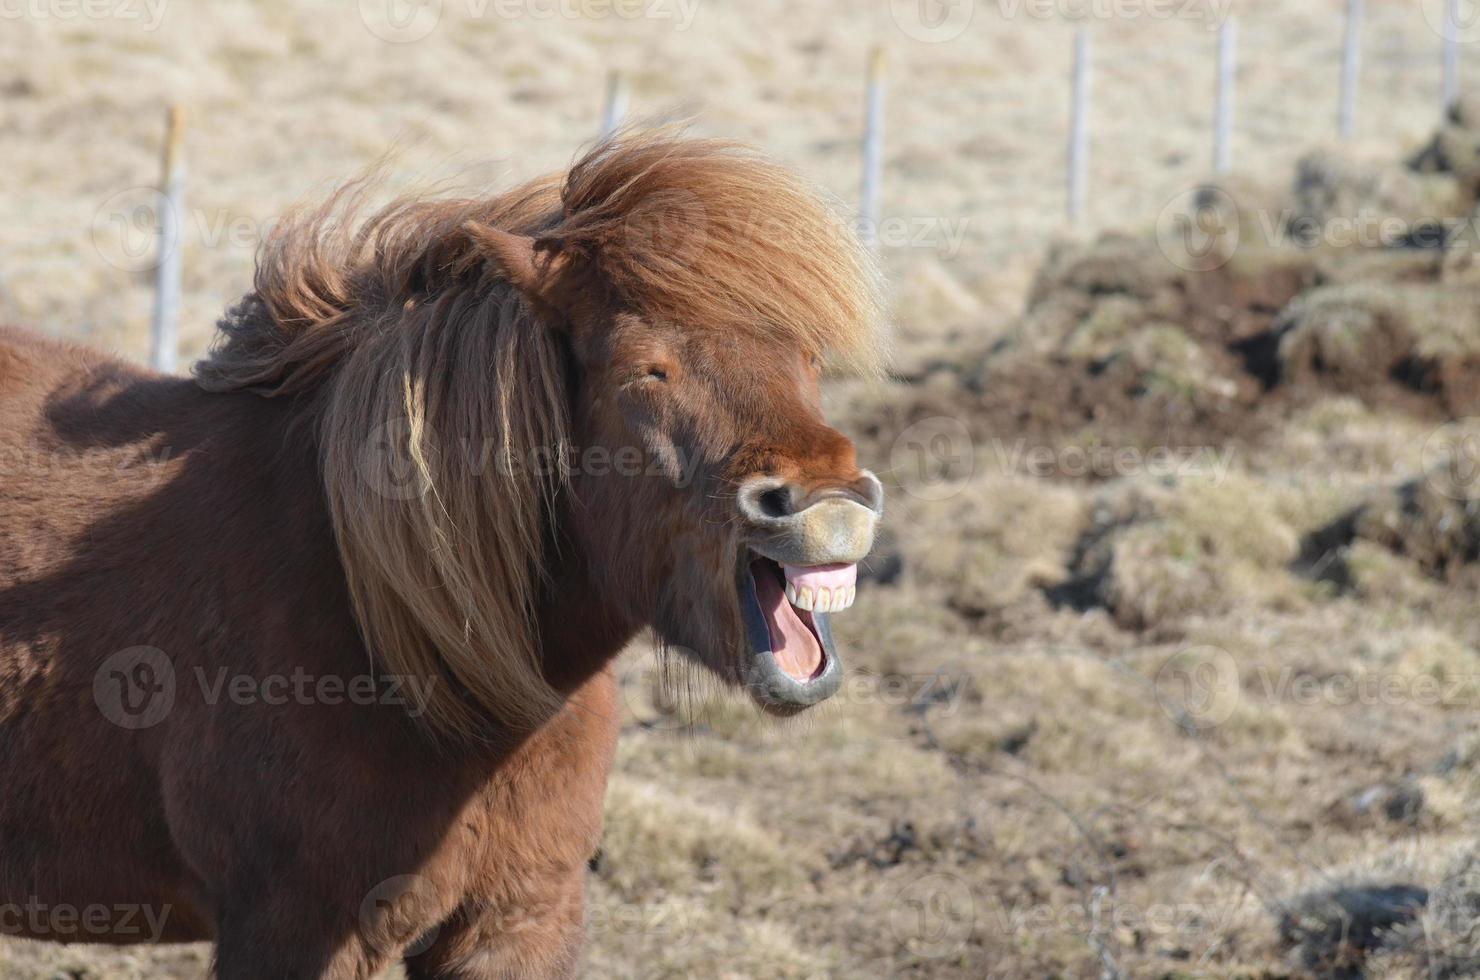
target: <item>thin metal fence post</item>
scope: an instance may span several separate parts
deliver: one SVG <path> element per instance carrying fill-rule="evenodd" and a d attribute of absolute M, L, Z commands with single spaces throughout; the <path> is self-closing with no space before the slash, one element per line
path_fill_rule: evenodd
<path fill-rule="evenodd" d="M 186 169 L 183 151 L 184 113 L 180 106 L 172 106 L 169 110 L 159 195 L 159 234 L 155 284 L 156 292 L 151 328 L 151 364 L 158 372 L 173 373 L 177 366 L 178 328 L 181 288 L 182 239 Z"/>
<path fill-rule="evenodd" d="M 1227 173 L 1231 169 L 1232 157 L 1232 139 L 1236 75 L 1237 21 L 1231 16 L 1220 27 L 1218 43 L 1218 72 L 1214 132 L 1214 171 L 1219 174 Z"/>
<path fill-rule="evenodd" d="M 875 48 L 870 53 L 867 70 L 859 211 L 859 235 L 865 243 L 874 246 L 878 245 L 879 213 L 884 152 L 885 100 L 885 56 L 882 48 Z"/>
<path fill-rule="evenodd" d="M 1354 133 L 1357 108 L 1363 14 L 1363 0 L 1347 0 L 1338 121 L 1339 136 L 1343 140 L 1350 140 Z"/>
<path fill-rule="evenodd" d="M 1070 223 L 1077 224 L 1082 220 L 1085 210 L 1089 145 L 1088 140 L 1091 91 L 1091 46 L 1089 31 L 1081 28 L 1075 37 L 1071 87 L 1071 110 L 1068 158 L 1067 212 Z"/>
<path fill-rule="evenodd" d="M 599 135 L 603 138 L 607 137 L 619 127 L 626 114 L 627 104 L 627 94 L 625 80 L 620 72 L 614 70 L 609 73 L 605 102 Z"/>
<path fill-rule="evenodd" d="M 1459 0 L 1446 0 L 1442 53 L 1442 112 L 1447 113 L 1458 99 L 1459 93 L 1459 41 L 1460 25 Z"/>

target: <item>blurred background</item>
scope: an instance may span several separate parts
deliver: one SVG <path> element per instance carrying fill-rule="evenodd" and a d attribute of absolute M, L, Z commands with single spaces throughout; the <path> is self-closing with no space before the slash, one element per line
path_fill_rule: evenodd
<path fill-rule="evenodd" d="M 182 371 L 205 350 L 220 312 L 249 288 L 254 247 L 281 213 L 385 157 L 392 189 L 449 181 L 490 191 L 567 166 L 605 119 L 692 119 L 696 132 L 747 139 L 808 174 L 866 222 L 890 279 L 898 352 L 888 383 L 830 382 L 828 411 L 890 485 L 889 529 L 837 631 L 853 674 L 836 699 L 794 723 L 776 725 L 728 695 L 676 698 L 641 642 L 620 663 L 627 716 L 592 888 L 587 976 L 635 978 L 1010 977 L 1455 977 L 1480 975 L 1480 728 L 1480 214 L 1480 7 L 1467 0 L 628 0 L 0 0 L 0 319 L 149 360 L 158 263 L 167 107 L 181 108 L 177 353 Z M 0 941 L 0 978 L 205 978 L 209 947 L 112 950 Z"/>

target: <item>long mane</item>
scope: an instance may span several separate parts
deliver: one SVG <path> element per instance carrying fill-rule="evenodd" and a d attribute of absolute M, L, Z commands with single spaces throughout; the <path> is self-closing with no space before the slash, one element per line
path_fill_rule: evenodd
<path fill-rule="evenodd" d="M 211 353 L 194 368 L 198 383 L 209 390 L 296 397 L 316 427 L 324 487 L 355 612 L 370 653 L 387 673 L 436 678 L 424 720 L 433 732 L 456 739 L 484 734 L 489 719 L 520 729 L 536 725 L 560 704 L 543 679 L 536 613 L 563 467 L 548 465 L 570 442 L 570 398 L 563 345 L 512 286 L 498 277 L 464 229 L 470 221 L 536 237 L 543 248 L 569 250 L 592 261 L 625 301 L 678 323 L 767 332 L 780 343 L 824 351 L 866 373 L 877 369 L 882 352 L 880 282 L 869 257 L 834 210 L 798 177 L 740 146 L 665 133 L 624 133 L 595 146 L 562 181 L 547 178 L 490 199 L 402 199 L 361 218 L 373 184 L 353 183 L 321 206 L 289 214 L 260 248 L 253 290 L 222 319 Z"/>

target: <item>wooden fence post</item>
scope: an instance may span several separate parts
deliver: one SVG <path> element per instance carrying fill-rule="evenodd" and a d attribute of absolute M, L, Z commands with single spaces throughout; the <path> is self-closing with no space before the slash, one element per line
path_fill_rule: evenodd
<path fill-rule="evenodd" d="M 1220 174 L 1227 173 L 1231 169 L 1232 157 L 1232 133 L 1235 97 L 1236 71 L 1237 19 L 1230 15 L 1220 27 L 1218 42 L 1217 85 L 1214 136 L 1214 172 Z"/>
<path fill-rule="evenodd" d="M 619 127 L 626 113 L 627 95 L 625 80 L 619 71 L 613 70 L 609 74 L 600 132 L 602 138 L 607 137 Z"/>
<path fill-rule="evenodd" d="M 1091 48 L 1089 30 L 1081 28 L 1075 38 L 1071 86 L 1071 111 L 1068 153 L 1068 175 L 1067 211 L 1070 223 L 1079 224 L 1085 211 L 1088 158 L 1088 137 L 1091 79 Z"/>
<path fill-rule="evenodd" d="M 863 241 L 871 247 L 879 243 L 878 229 L 884 148 L 885 76 L 885 58 L 883 49 L 875 47 L 870 53 L 867 70 L 859 213 L 859 232 Z"/>
<path fill-rule="evenodd" d="M 186 170 L 183 151 L 184 111 L 177 105 L 169 108 L 159 196 L 160 210 L 155 302 L 151 327 L 151 366 L 160 372 L 173 373 L 177 365 L 178 327 L 181 287 L 182 237 L 184 218 L 184 193 Z"/>
<path fill-rule="evenodd" d="M 1338 122 L 1339 135 L 1342 140 L 1350 140 L 1354 134 L 1360 66 L 1361 37 L 1363 16 L 1363 0 L 1347 0 Z"/>

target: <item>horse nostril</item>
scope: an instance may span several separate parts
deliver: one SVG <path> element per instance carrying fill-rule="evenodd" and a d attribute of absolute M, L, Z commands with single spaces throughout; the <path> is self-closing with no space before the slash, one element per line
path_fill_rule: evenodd
<path fill-rule="evenodd" d="M 774 526 L 799 520 L 816 505 L 830 501 L 851 501 L 877 516 L 883 512 L 883 493 L 881 484 L 873 474 L 864 469 L 857 478 L 847 483 L 821 486 L 808 492 L 799 484 L 779 481 L 774 477 L 759 477 L 741 484 L 736 500 L 741 514 L 752 523 Z"/>
<path fill-rule="evenodd" d="M 882 492 L 875 478 L 867 474 L 846 484 L 822 485 L 809 490 L 802 485 L 774 476 L 755 477 L 738 487 L 736 502 L 749 549 L 783 565 L 807 567 L 856 562 L 869 552 L 882 507 Z"/>
<path fill-rule="evenodd" d="M 798 509 L 798 489 L 795 485 L 780 481 L 773 477 L 760 477 L 745 482 L 739 489 L 737 502 L 742 515 L 751 522 L 759 524 L 768 524 L 793 518 Z"/>
<path fill-rule="evenodd" d="M 766 517 L 777 518 L 788 516 L 791 512 L 791 495 L 787 489 L 778 487 L 761 493 L 757 499 L 757 506 Z"/>

